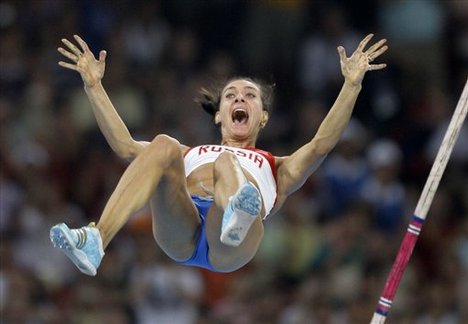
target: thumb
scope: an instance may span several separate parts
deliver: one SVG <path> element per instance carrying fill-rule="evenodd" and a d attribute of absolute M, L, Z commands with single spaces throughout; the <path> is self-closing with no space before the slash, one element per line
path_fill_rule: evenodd
<path fill-rule="evenodd" d="M 99 62 L 104 63 L 107 55 L 107 52 L 105 50 L 101 50 L 103 51 L 100 51 L 99 56 Z"/>
<path fill-rule="evenodd" d="M 340 59 L 340 60 L 344 62 L 346 59 L 347 58 L 345 49 L 343 48 L 345 47 L 339 46 L 338 45 L 337 49 Z"/>

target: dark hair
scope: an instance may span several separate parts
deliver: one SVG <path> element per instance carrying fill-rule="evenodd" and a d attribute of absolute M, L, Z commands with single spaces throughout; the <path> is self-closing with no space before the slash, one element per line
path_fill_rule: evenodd
<path fill-rule="evenodd" d="M 233 81 L 238 80 L 243 80 L 251 82 L 258 86 L 261 93 L 261 98 L 263 106 L 263 109 L 270 113 L 272 108 L 273 98 L 273 90 L 276 84 L 269 84 L 261 80 L 255 79 L 248 77 L 233 77 L 223 82 L 214 83 L 208 88 L 201 88 L 199 92 L 200 96 L 195 101 L 200 104 L 203 109 L 208 113 L 214 117 L 217 111 L 219 111 L 222 92 L 226 85 Z"/>

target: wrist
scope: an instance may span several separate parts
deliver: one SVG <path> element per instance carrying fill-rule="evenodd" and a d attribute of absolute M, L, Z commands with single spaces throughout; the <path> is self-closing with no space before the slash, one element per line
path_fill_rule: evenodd
<path fill-rule="evenodd" d="M 360 91 L 362 89 L 362 85 L 361 82 L 353 82 L 346 80 L 345 79 L 343 86 L 344 87 L 348 88 L 348 89 L 356 91 Z"/>
<path fill-rule="evenodd" d="M 91 91 L 95 89 L 100 87 L 101 85 L 101 81 L 98 81 L 93 84 L 90 84 L 84 83 L 84 87 L 85 91 Z"/>

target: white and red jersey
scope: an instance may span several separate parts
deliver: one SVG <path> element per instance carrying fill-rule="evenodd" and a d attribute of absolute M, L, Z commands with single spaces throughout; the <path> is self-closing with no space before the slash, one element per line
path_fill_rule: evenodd
<path fill-rule="evenodd" d="M 265 218 L 274 206 L 277 194 L 276 177 L 276 169 L 274 156 L 269 152 L 254 148 L 240 148 L 218 145 L 213 145 L 203 145 L 191 148 L 186 152 L 184 157 L 185 167 L 185 174 L 187 178 L 194 170 L 203 165 L 214 162 L 223 151 L 231 152 L 236 156 L 242 168 L 250 174 L 254 178 L 258 185 L 262 197 L 265 210 Z"/>

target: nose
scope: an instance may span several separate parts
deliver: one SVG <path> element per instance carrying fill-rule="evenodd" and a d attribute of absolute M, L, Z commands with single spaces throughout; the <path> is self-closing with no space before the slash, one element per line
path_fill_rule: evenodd
<path fill-rule="evenodd" d="M 235 102 L 245 102 L 243 95 L 240 93 L 239 93 L 236 95 Z"/>

